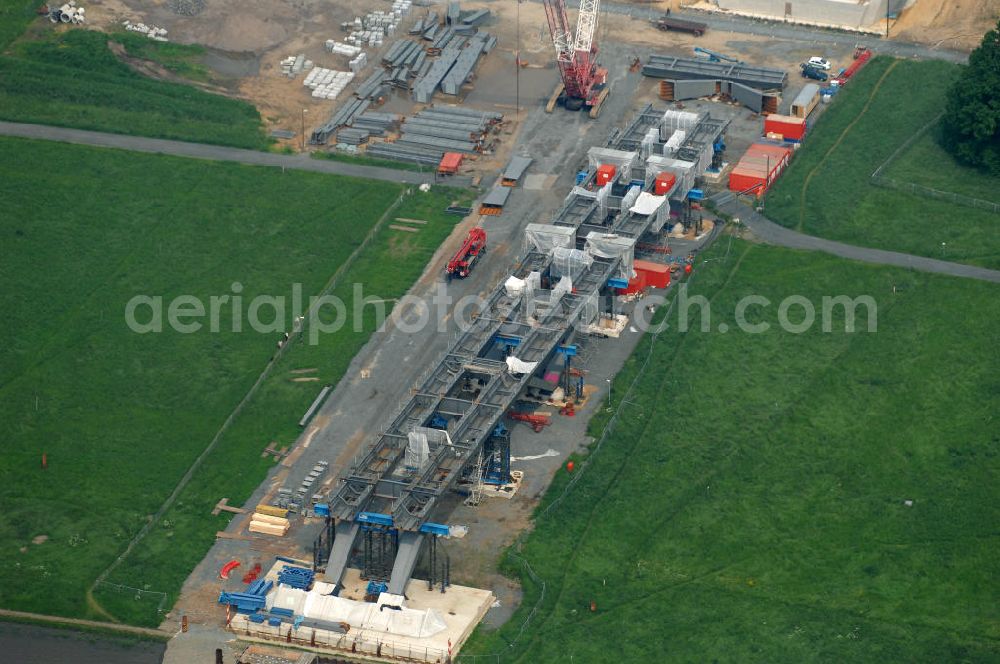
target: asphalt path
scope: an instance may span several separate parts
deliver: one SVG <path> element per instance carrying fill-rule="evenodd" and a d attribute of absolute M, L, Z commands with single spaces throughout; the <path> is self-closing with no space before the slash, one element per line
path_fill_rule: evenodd
<path fill-rule="evenodd" d="M 716 196 L 712 199 L 720 210 L 737 218 L 759 238 L 768 243 L 789 248 L 818 251 L 854 260 L 877 264 L 891 265 L 920 271 L 1000 283 L 1000 271 L 925 257 L 852 245 L 804 234 L 777 224 L 726 192 Z"/>
<path fill-rule="evenodd" d="M 410 171 L 311 158 L 307 155 L 289 155 L 172 140 L 160 139 L 43 125 L 6 122 L 0 122 L 0 135 L 47 140 L 102 147 L 217 161 L 227 161 L 251 165 L 284 168 L 410 184 L 435 183 L 435 172 Z M 442 183 L 462 187 L 471 185 L 471 179 L 462 177 L 453 177 Z"/>

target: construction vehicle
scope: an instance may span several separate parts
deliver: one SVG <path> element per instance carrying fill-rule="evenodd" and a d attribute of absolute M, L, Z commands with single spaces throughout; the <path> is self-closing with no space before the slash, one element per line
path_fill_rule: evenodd
<path fill-rule="evenodd" d="M 486 254 L 487 234 L 485 230 L 477 227 L 470 231 L 462 246 L 447 264 L 446 271 L 449 281 L 453 278 L 464 278 L 468 276 L 477 260 Z"/>
<path fill-rule="evenodd" d="M 827 81 L 828 77 L 827 73 L 824 71 L 807 63 L 801 63 L 800 67 L 802 71 L 802 77 L 820 81 Z"/>
<path fill-rule="evenodd" d="M 591 118 L 598 118 L 603 103 L 611 92 L 607 84 L 607 70 L 598 66 L 597 61 L 598 48 L 594 36 L 597 28 L 600 0 L 581 0 L 575 35 L 570 29 L 564 0 L 543 0 L 550 33 L 556 52 L 561 79 L 546 106 L 546 112 L 551 113 L 557 104 L 563 106 L 568 110 L 577 111 L 587 107 Z"/>
<path fill-rule="evenodd" d="M 697 37 L 702 36 L 708 28 L 707 24 L 688 20 L 673 18 L 669 14 L 665 14 L 652 22 L 653 26 L 662 31 L 673 31 L 690 33 Z"/>
<path fill-rule="evenodd" d="M 864 46 L 858 45 L 855 49 L 853 56 L 853 62 L 833 80 L 839 86 L 844 86 L 852 76 L 866 64 L 873 54 L 871 50 Z"/>
<path fill-rule="evenodd" d="M 727 62 L 737 64 L 743 64 L 743 61 L 739 60 L 736 58 L 700 47 L 695 46 L 693 49 L 696 55 L 703 55 L 708 58 L 712 62 Z"/>

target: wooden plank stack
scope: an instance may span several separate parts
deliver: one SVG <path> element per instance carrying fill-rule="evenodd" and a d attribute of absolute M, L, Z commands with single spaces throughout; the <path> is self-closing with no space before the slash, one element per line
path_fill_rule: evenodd
<path fill-rule="evenodd" d="M 267 505 L 258 505 L 252 517 L 248 528 L 249 532 L 271 535 L 280 537 L 286 535 L 290 527 L 290 523 L 287 518 L 288 510 Z"/>

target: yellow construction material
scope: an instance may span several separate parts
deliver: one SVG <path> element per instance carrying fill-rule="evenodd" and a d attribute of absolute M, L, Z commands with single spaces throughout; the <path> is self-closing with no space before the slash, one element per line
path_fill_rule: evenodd
<path fill-rule="evenodd" d="M 287 509 L 277 507 L 269 505 L 259 504 L 255 509 L 255 513 L 277 517 L 286 518 L 289 512 Z"/>
<path fill-rule="evenodd" d="M 282 526 L 275 524 L 265 523 L 252 520 L 248 528 L 249 532 L 265 534 L 276 536 L 283 536 L 290 530 L 288 525 Z"/>
<path fill-rule="evenodd" d="M 289 525 L 289 520 L 285 518 L 256 513 L 252 516 L 252 520 L 264 523 L 268 523 L 276 525 Z"/>

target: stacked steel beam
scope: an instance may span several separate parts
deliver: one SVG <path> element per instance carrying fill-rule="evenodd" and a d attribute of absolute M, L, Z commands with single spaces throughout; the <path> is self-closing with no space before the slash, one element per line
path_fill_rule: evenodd
<path fill-rule="evenodd" d="M 481 33 L 470 39 L 467 47 L 463 50 L 453 66 L 441 82 L 441 90 L 446 94 L 457 95 L 461 87 L 471 76 L 481 56 L 489 52 L 496 43 L 496 37 L 487 33 Z"/>
<path fill-rule="evenodd" d="M 360 99 L 372 99 L 377 97 L 385 81 L 386 77 L 386 72 L 380 69 L 376 71 L 357 87 L 355 94 Z"/>
<path fill-rule="evenodd" d="M 416 101 L 422 103 L 430 103 L 434 93 L 441 81 L 451 69 L 461 54 L 461 46 L 464 40 L 452 40 L 433 64 L 426 74 L 417 79 L 413 86 L 413 96 Z"/>
<path fill-rule="evenodd" d="M 387 132 L 395 130 L 398 126 L 402 119 L 401 115 L 390 113 L 383 113 L 371 111 L 366 111 L 355 118 L 353 124 L 353 128 L 366 130 L 373 136 L 384 136 Z"/>
<path fill-rule="evenodd" d="M 368 148 L 368 155 L 377 156 L 430 165 L 437 165 L 445 152 L 475 153 L 483 150 L 496 126 L 503 118 L 502 113 L 476 111 L 469 109 L 442 106 L 429 108 L 406 120 L 401 127 L 402 136 L 395 143 L 376 143 Z"/>
<path fill-rule="evenodd" d="M 367 129 L 353 128 L 341 128 L 337 133 L 337 139 L 338 143 L 343 143 L 349 145 L 359 145 L 368 141 L 370 133 Z"/>
<path fill-rule="evenodd" d="M 320 127 L 314 130 L 310 138 L 310 144 L 317 145 L 326 144 L 330 137 L 341 127 L 350 125 L 356 116 L 365 111 L 372 104 L 369 98 L 363 99 L 350 99 L 332 114 L 330 120 Z"/>

